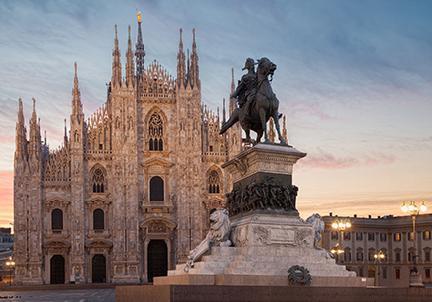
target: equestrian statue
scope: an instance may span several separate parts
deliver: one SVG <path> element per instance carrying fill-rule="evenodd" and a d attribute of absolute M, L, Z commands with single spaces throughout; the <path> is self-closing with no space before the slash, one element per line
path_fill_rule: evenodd
<path fill-rule="evenodd" d="M 247 58 L 243 69 L 248 71 L 241 79 L 236 89 L 230 97 L 237 99 L 238 107 L 232 113 L 228 121 L 223 124 L 220 131 L 220 135 L 224 133 L 238 121 L 246 134 L 246 142 L 252 142 L 250 135 L 250 129 L 257 133 L 257 137 L 255 143 L 260 143 L 262 137 L 264 134 L 265 143 L 269 143 L 267 128 L 267 123 L 271 117 L 273 118 L 279 139 L 281 144 L 287 144 L 281 134 L 279 120 L 283 114 L 278 113 L 279 101 L 273 92 L 270 82 L 276 69 L 276 65 L 267 58 L 263 57 L 256 62 L 251 58 Z M 258 65 L 256 73 L 255 70 L 255 65 Z"/>

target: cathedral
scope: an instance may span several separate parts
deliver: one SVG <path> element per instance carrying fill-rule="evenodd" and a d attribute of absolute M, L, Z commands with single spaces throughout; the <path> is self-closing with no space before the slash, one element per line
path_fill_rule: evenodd
<path fill-rule="evenodd" d="M 123 70 L 116 26 L 112 58 L 112 76 L 108 86 L 106 100 L 97 111 L 87 118 L 83 112 L 76 62 L 73 83 L 69 130 L 65 119 L 64 140 L 61 146 L 52 151 L 41 137 L 40 122 L 37 116 L 34 98 L 28 136 L 23 111 L 23 102 L 19 100 L 18 117 L 16 128 L 16 149 L 14 157 L 14 211 L 16 284 L 99 283 L 130 283 L 151 282 L 154 276 L 166 275 L 168 269 L 174 269 L 176 264 L 185 261 L 189 251 L 203 239 L 208 229 L 209 214 L 212 209 L 224 206 L 224 196 L 229 190 L 230 179 L 221 168 L 221 164 L 241 151 L 241 129 L 238 124 L 221 137 L 218 132 L 226 113 L 224 104 L 222 118 L 202 105 L 197 45 L 193 29 L 191 51 L 185 54 L 181 28 L 177 56 L 177 75 L 173 78 L 156 60 L 146 65 L 140 15 L 138 15 L 136 46 L 133 50 L 130 26 Z M 228 99 L 228 114 L 236 108 L 235 99 Z M 234 79 L 232 75 L 231 92 L 235 89 Z"/>

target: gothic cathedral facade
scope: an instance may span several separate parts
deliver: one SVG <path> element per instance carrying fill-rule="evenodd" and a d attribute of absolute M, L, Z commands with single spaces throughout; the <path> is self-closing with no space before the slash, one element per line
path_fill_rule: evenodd
<path fill-rule="evenodd" d="M 191 55 L 184 53 L 181 28 L 177 57 L 177 77 L 173 77 L 156 61 L 144 66 L 145 53 L 140 18 L 136 46 L 133 52 L 130 27 L 124 77 L 116 27 L 113 52 L 112 77 L 108 86 L 106 102 L 86 120 L 83 112 L 76 65 L 72 94 L 72 106 L 69 131 L 65 129 L 63 145 L 51 151 L 45 141 L 41 141 L 41 131 L 35 108 L 35 99 L 27 136 L 22 102 L 20 98 L 16 131 L 16 148 L 14 160 L 14 211 L 16 284 L 83 283 L 101 282 L 122 283 L 151 282 L 154 276 L 162 275 L 186 259 L 188 252 L 202 240 L 208 229 L 208 217 L 211 210 L 224 205 L 224 195 L 229 189 L 229 178 L 220 167 L 225 161 L 241 151 L 241 130 L 238 125 L 223 136 L 218 135 L 220 124 L 225 117 L 225 105 L 222 119 L 201 104 L 201 87 L 197 48 L 194 29 Z M 235 109 L 235 100 L 229 99 L 229 112 Z M 235 90 L 233 77 L 230 91 Z"/>

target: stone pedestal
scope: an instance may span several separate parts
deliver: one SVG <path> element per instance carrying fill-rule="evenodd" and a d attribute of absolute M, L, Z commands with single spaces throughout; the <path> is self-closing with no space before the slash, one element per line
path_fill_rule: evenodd
<path fill-rule="evenodd" d="M 288 286 L 288 269 L 296 264 L 307 269 L 312 277 L 311 286 L 346 286 L 355 287 L 368 285 L 366 278 L 358 278 L 354 272 L 348 272 L 344 266 L 338 265 L 326 250 L 314 246 L 315 231 L 313 226 L 300 218 L 296 206 L 297 187 L 292 184 L 293 165 L 306 154 L 288 146 L 259 144 L 244 151 L 222 166 L 234 177 L 232 191 L 227 194 L 227 206 L 230 214 L 231 226 L 231 239 L 233 247 L 212 247 L 209 253 L 196 262 L 187 274 L 184 270 L 186 264 L 179 264 L 175 271 L 169 271 L 169 277 L 155 278 L 154 284 L 161 284 L 254 285 L 275 285 Z"/>
<path fill-rule="evenodd" d="M 257 210 L 266 211 L 270 213 L 282 213 L 294 216 L 298 216 L 295 203 L 298 188 L 292 184 L 293 165 L 307 154 L 301 152 L 290 146 L 277 145 L 271 144 L 259 144 L 242 152 L 234 158 L 222 165 L 225 170 L 232 175 L 233 181 L 232 191 L 227 194 L 227 204 L 230 216 L 234 217 Z"/>

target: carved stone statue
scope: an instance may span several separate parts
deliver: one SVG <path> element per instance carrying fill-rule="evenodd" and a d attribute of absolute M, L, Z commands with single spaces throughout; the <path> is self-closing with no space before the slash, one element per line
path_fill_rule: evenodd
<path fill-rule="evenodd" d="M 241 80 L 236 90 L 231 97 L 237 98 L 239 107 L 234 110 L 228 121 L 223 124 L 221 129 L 220 134 L 224 133 L 237 122 L 239 122 L 246 134 L 246 140 L 251 142 L 250 134 L 250 130 L 256 131 L 257 135 L 256 143 L 259 143 L 263 135 L 266 143 L 270 142 L 268 137 L 267 128 L 267 123 L 272 116 L 273 118 L 278 135 L 281 144 L 286 144 L 280 130 L 279 120 L 282 115 L 278 111 L 279 105 L 279 101 L 273 92 L 270 83 L 269 76 L 272 78 L 277 66 L 267 58 L 263 57 L 256 63 L 250 57 L 246 60 L 244 69 L 248 70 L 247 74 L 243 75 Z M 258 64 L 257 71 L 255 74 L 254 65 Z"/>
<path fill-rule="evenodd" d="M 321 234 L 324 230 L 324 222 L 322 218 L 319 214 L 315 213 L 308 217 L 305 221 L 313 226 L 314 236 L 314 247 L 318 249 L 322 249 L 319 244 L 320 244 L 321 238 Z"/>
<path fill-rule="evenodd" d="M 227 209 L 216 209 L 210 216 L 210 229 L 206 237 L 197 247 L 190 251 L 186 265 L 183 271 L 188 272 L 193 267 L 195 262 L 213 246 L 225 246 L 227 247 L 232 245 L 231 241 L 229 240 L 231 227 Z"/>

